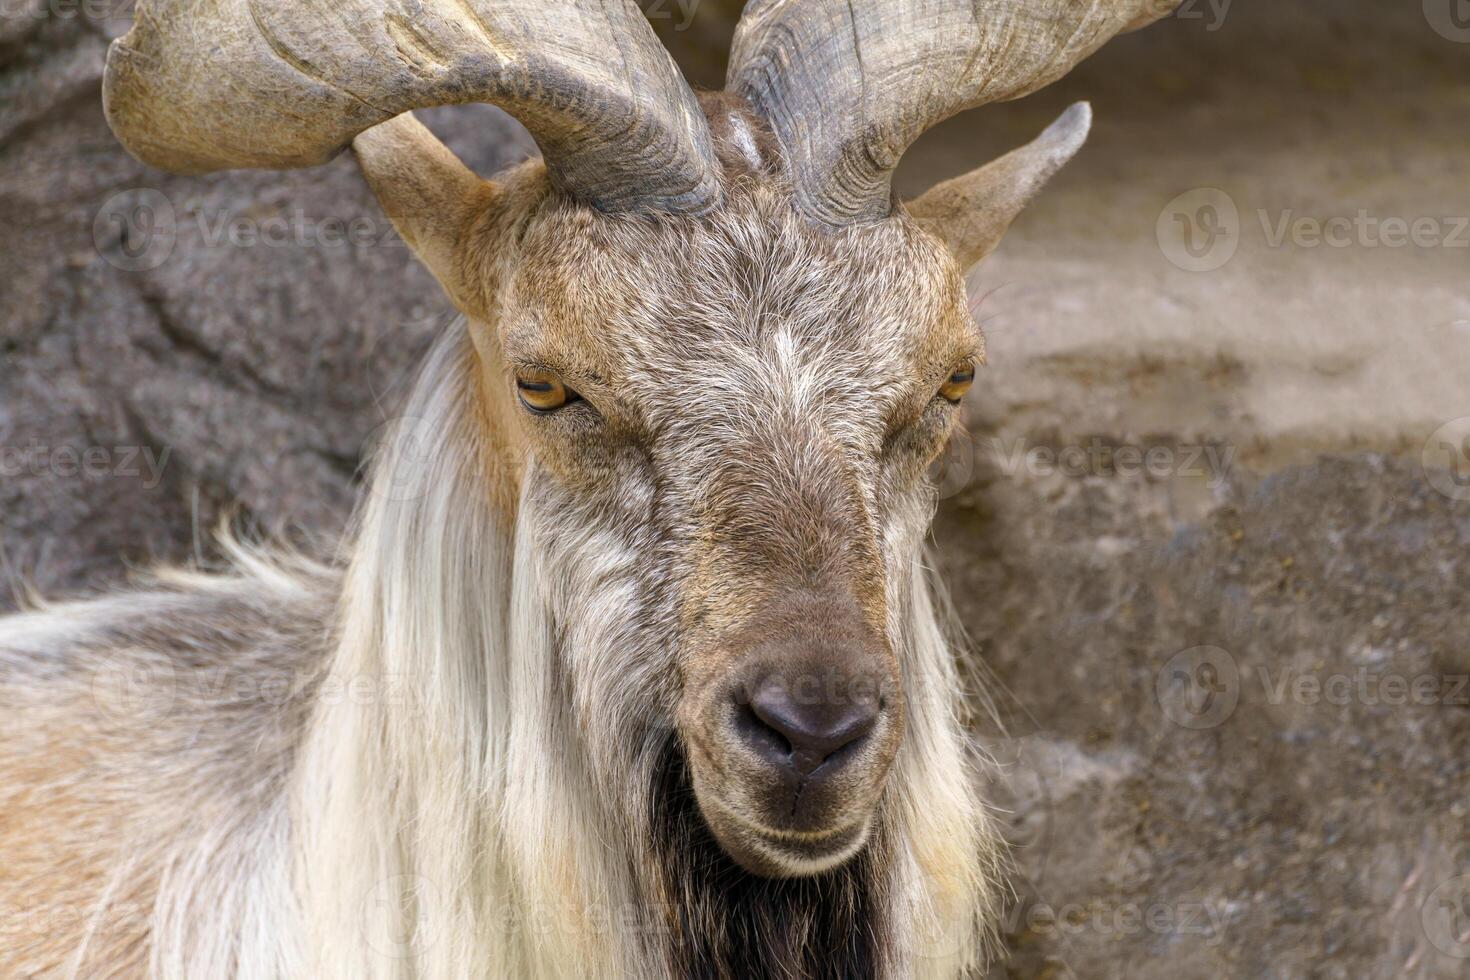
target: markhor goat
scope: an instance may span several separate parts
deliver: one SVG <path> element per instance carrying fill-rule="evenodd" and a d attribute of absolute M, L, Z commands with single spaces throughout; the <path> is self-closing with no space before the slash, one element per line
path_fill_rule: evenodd
<path fill-rule="evenodd" d="M 295 978 L 958 977 L 982 968 L 999 901 L 998 842 L 977 792 L 956 671 L 923 570 L 922 541 L 935 501 L 925 470 L 942 448 L 983 352 L 961 274 L 994 246 L 1023 204 L 1084 142 L 1091 114 L 1077 105 L 1031 145 L 902 205 L 889 188 L 900 155 L 925 128 L 969 106 L 1022 96 L 1057 78 L 1112 36 L 1165 14 L 1161 0 L 754 0 L 737 34 L 726 93 L 695 97 L 630 0 L 139 0 L 135 27 L 110 50 L 103 95 L 114 132 L 142 160 L 175 171 L 314 165 L 351 144 L 386 213 L 465 316 L 439 340 L 377 462 L 341 568 L 234 547 L 232 574 L 163 573 L 137 591 L 25 612 L 0 623 L 0 974 L 21 975 Z M 487 182 L 472 174 L 408 114 L 414 107 L 495 102 L 523 120 L 545 154 Z"/>

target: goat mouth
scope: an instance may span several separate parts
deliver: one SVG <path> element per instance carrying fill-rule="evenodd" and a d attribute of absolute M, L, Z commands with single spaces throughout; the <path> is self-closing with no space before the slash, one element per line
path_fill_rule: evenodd
<path fill-rule="evenodd" d="M 820 874 L 843 865 L 860 851 L 866 842 L 869 830 L 869 821 L 862 822 L 824 835 L 802 835 L 798 840 L 786 835 L 772 837 L 758 836 L 755 848 L 742 848 L 746 853 L 731 856 L 753 873 L 766 877 L 800 877 Z"/>
<path fill-rule="evenodd" d="M 811 878 L 840 869 L 863 853 L 873 833 L 877 814 L 869 811 L 840 824 L 820 828 L 782 829 L 747 814 L 699 777 L 697 767 L 690 765 L 682 741 L 672 738 L 664 746 L 653 798 L 655 821 L 669 830 L 669 839 L 696 840 L 703 838 L 711 849 L 751 876 L 772 880 Z M 691 822 L 680 827 L 680 820 Z"/>
<path fill-rule="evenodd" d="M 860 852 L 869 837 L 871 822 L 870 816 L 836 828 L 817 831 L 792 831 L 769 828 L 749 820 L 717 800 L 700 803 L 707 824 L 722 849 L 738 864 L 755 875 L 771 878 L 786 878 L 816 875 L 840 866 Z"/>

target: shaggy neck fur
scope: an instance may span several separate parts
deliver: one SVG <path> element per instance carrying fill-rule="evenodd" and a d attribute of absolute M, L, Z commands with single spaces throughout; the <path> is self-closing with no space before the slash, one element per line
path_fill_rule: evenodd
<path fill-rule="evenodd" d="M 931 503 L 917 500 L 892 542 L 903 559 L 890 572 L 890 605 L 910 703 L 907 735 L 889 781 L 873 840 L 849 865 L 814 879 L 766 882 L 737 869 L 711 841 L 695 807 L 677 738 L 669 724 L 635 700 L 646 679 L 611 655 L 639 648 L 635 579 L 597 535 L 558 542 L 556 528 L 538 523 L 535 502 L 524 492 L 514 519 L 495 513 L 486 488 L 487 454 L 476 410 L 477 365 L 462 323 L 436 344 L 398 427 L 379 456 L 343 588 L 338 639 L 323 683 L 348 696 L 322 699 L 303 748 L 292 804 L 293 881 L 303 912 L 300 941 L 278 955 L 242 956 L 242 972 L 288 970 L 318 977 L 845 977 L 961 975 L 981 960 L 996 878 L 995 838 L 973 786 L 975 766 L 958 720 L 959 686 L 922 571 L 919 547 Z"/>
<path fill-rule="evenodd" d="M 677 976 L 795 980 L 808 977 L 865 978 L 882 976 L 889 963 L 893 939 L 884 898 L 889 844 L 877 834 L 856 858 L 836 870 L 814 878 L 766 880 L 745 873 L 724 854 L 708 832 L 694 800 L 679 747 L 671 740 L 652 792 L 651 806 L 654 816 L 653 854 L 660 870 L 662 892 L 672 900 L 666 912 L 669 958 Z"/>

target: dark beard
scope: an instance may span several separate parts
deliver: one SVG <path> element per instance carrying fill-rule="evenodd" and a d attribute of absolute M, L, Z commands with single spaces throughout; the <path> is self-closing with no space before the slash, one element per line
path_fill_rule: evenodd
<path fill-rule="evenodd" d="M 733 862 L 713 839 L 700 815 L 677 738 L 670 736 L 657 768 L 651 792 L 653 847 L 659 881 L 656 892 L 664 904 L 662 930 L 673 976 L 711 980 L 873 980 L 884 975 L 889 941 L 879 871 L 885 849 L 879 827 L 860 853 L 837 869 L 816 876 L 784 880 L 765 879 L 750 874 Z"/>

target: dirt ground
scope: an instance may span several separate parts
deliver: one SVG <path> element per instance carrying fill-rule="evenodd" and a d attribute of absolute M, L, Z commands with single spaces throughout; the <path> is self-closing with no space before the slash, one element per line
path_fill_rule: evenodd
<path fill-rule="evenodd" d="M 978 734 L 997 760 L 994 797 L 1014 846 L 1016 896 L 996 977 L 1156 978 L 1446 978 L 1470 975 L 1470 572 L 1470 25 L 1463 0 L 1280 0 L 1269 5 L 1190 0 L 1179 15 L 1118 41 L 1057 86 L 1022 102 L 965 115 L 934 130 L 906 159 L 899 188 L 909 194 L 1025 141 L 1073 99 L 1092 99 L 1099 119 L 1091 143 L 973 276 L 991 357 L 945 471 L 935 550 L 974 648 Z M 359 458 L 448 308 L 427 276 L 408 260 L 346 159 L 309 173 L 170 178 L 136 164 L 116 147 L 102 122 L 97 83 L 105 42 L 127 19 L 61 18 L 46 0 L 13 0 L 0 30 L 0 608 L 24 579 L 49 592 L 114 581 L 128 566 L 207 551 L 207 527 L 228 511 L 261 529 L 328 546 L 354 499 Z M 491 109 L 431 112 L 429 121 L 482 173 L 531 151 L 524 134 Z M 697 80 L 714 85 L 730 14 L 715 0 L 691 9 L 671 1 L 659 26 Z M 157 218 L 149 236 L 125 222 L 142 200 Z"/>

